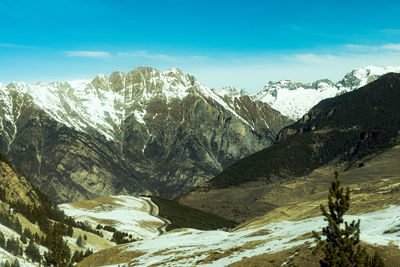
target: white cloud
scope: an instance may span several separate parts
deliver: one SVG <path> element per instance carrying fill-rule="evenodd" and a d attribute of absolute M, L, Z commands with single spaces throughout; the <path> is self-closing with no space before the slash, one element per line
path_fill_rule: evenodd
<path fill-rule="evenodd" d="M 382 48 L 386 50 L 395 51 L 400 51 L 400 44 L 385 44 L 387 45 L 383 45 Z"/>
<path fill-rule="evenodd" d="M 65 51 L 64 53 L 69 57 L 108 57 L 112 55 L 108 52 L 102 51 Z"/>
<path fill-rule="evenodd" d="M 352 52 L 363 53 L 372 53 L 381 52 L 400 51 L 400 44 L 398 43 L 387 43 L 389 44 L 377 45 L 362 45 L 352 44 L 348 44 L 344 46 L 345 50 L 348 50 Z"/>
<path fill-rule="evenodd" d="M 34 49 L 39 47 L 29 46 L 24 45 L 9 43 L 0 43 L 0 47 L 4 47 L 17 48 L 25 48 Z"/>
<path fill-rule="evenodd" d="M 340 57 L 330 54 L 319 54 L 308 53 L 304 54 L 296 54 L 289 56 L 285 56 L 282 58 L 288 61 L 296 61 L 307 64 L 320 64 L 329 61 L 329 62 L 336 61 L 340 60 Z"/>
<path fill-rule="evenodd" d="M 175 58 L 173 57 L 168 55 L 160 54 L 153 54 L 146 52 L 148 51 L 140 50 L 136 50 L 138 51 L 125 52 L 121 52 L 117 53 L 118 56 L 125 57 L 136 57 L 149 59 L 160 60 L 172 60 Z"/>
<path fill-rule="evenodd" d="M 8 43 L 0 43 L 0 47 L 19 47 L 17 45 Z"/>
<path fill-rule="evenodd" d="M 176 56 L 178 55 L 170 55 L 155 53 L 149 53 L 148 51 L 142 50 L 137 50 L 135 51 L 125 52 L 121 52 L 117 53 L 118 56 L 123 57 L 133 57 L 152 60 L 154 61 L 158 61 L 177 62 L 182 62 L 195 60 L 198 61 L 209 59 L 205 56 L 193 55 L 187 55 L 189 56 L 182 55 Z"/>

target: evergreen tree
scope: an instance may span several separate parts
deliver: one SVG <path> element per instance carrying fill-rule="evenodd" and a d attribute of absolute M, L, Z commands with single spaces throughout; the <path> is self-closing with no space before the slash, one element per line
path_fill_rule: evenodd
<path fill-rule="evenodd" d="M 25 253 L 31 260 L 35 262 L 39 262 L 41 261 L 41 257 L 39 249 L 37 248 L 32 239 L 31 239 L 26 249 L 25 248 Z"/>
<path fill-rule="evenodd" d="M 20 237 L 21 242 L 24 244 L 28 243 L 27 242 L 27 239 L 24 233 L 22 233 Z"/>
<path fill-rule="evenodd" d="M 73 228 L 71 224 L 68 224 L 67 230 L 66 234 L 71 237 L 73 236 L 73 231 L 74 233 Z"/>
<path fill-rule="evenodd" d="M 18 259 L 15 259 L 11 266 L 12 267 L 20 267 L 20 263 L 19 263 Z"/>
<path fill-rule="evenodd" d="M 5 248 L 5 238 L 2 232 L 0 230 L 0 246 L 1 248 Z"/>
<path fill-rule="evenodd" d="M 83 260 L 84 259 L 84 255 L 82 251 L 75 251 L 72 258 L 71 257 L 71 262 L 73 263 L 77 263 Z"/>
<path fill-rule="evenodd" d="M 15 224 L 15 229 L 17 233 L 22 234 L 22 226 L 18 218 L 19 217 L 16 217 Z"/>
<path fill-rule="evenodd" d="M 3 265 L 1 266 L 6 267 L 11 267 L 11 266 L 8 260 L 7 260 L 1 264 Z"/>
<path fill-rule="evenodd" d="M 93 251 L 91 249 L 87 249 L 85 253 L 84 252 L 84 256 L 85 258 L 93 254 Z"/>
<path fill-rule="evenodd" d="M 83 241 L 81 235 L 79 235 L 79 237 L 77 239 L 76 243 L 79 247 L 83 247 L 84 245 L 83 246 Z"/>
<path fill-rule="evenodd" d="M 20 245 L 18 240 L 13 238 L 10 238 L 9 240 L 8 238 L 5 244 L 5 250 L 6 250 L 15 256 L 22 256 L 23 250 L 21 246 Z"/>
<path fill-rule="evenodd" d="M 362 266 L 384 266 L 382 260 L 378 255 L 374 262 L 369 257 L 364 248 L 359 245 L 360 227 L 360 220 L 351 222 L 350 224 L 344 221 L 343 216 L 349 210 L 350 204 L 350 189 L 346 187 L 346 191 L 341 187 L 339 177 L 337 172 L 335 172 L 335 179 L 329 188 L 328 203 L 329 213 L 323 205 L 319 206 L 323 215 L 328 223 L 328 226 L 322 228 L 322 235 L 326 237 L 326 239 L 322 240 L 320 235 L 315 232 L 312 232 L 317 243 L 317 249 L 321 249 L 325 255 L 324 259 L 319 260 L 322 267 L 339 267 Z M 340 225 L 344 224 L 344 228 Z"/>
<path fill-rule="evenodd" d="M 27 238 L 32 239 L 33 237 L 31 230 L 28 228 L 24 228 L 23 233 Z"/>
<path fill-rule="evenodd" d="M 46 243 L 50 250 L 49 252 L 44 254 L 44 259 L 45 257 L 46 264 L 50 265 L 59 266 L 67 266 L 70 260 L 71 253 L 67 243 L 63 241 L 62 235 L 64 230 L 61 224 L 56 223 L 50 230 L 46 238 Z"/>
<path fill-rule="evenodd" d="M 36 243 L 40 243 L 40 238 L 38 234 L 39 233 L 35 233 L 33 236 L 33 238 Z"/>

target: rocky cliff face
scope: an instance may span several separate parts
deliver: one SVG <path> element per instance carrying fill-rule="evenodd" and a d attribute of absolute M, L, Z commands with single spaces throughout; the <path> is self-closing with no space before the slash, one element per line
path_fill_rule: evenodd
<path fill-rule="evenodd" d="M 13 83 L 6 86 L 0 84 L 0 151 L 7 155 L 17 167 L 30 176 L 36 184 L 58 202 L 77 200 L 112 194 L 149 192 L 166 196 L 171 196 L 206 181 L 237 160 L 272 144 L 279 130 L 290 123 L 288 119 L 264 103 L 253 100 L 247 96 L 235 97 L 221 97 L 189 75 L 185 75 L 177 69 L 160 72 L 152 68 L 142 67 L 128 73 L 114 72 L 108 77 L 100 74 L 92 80 L 84 80 L 71 82 L 41 83 L 30 85 L 23 83 Z"/>

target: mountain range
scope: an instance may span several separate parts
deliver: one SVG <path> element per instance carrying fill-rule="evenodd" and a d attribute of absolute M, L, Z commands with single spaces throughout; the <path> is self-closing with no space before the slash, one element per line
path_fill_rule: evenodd
<path fill-rule="evenodd" d="M 305 83 L 289 80 L 281 80 L 276 82 L 270 81 L 256 93 L 249 96 L 253 99 L 267 103 L 273 108 L 285 115 L 294 120 L 298 120 L 320 101 L 324 99 L 334 97 L 341 94 L 355 90 L 375 80 L 384 74 L 391 72 L 400 73 L 400 67 L 381 67 L 369 66 L 367 67 L 355 69 L 345 75 L 343 79 L 335 83 L 328 79 L 321 79 L 311 83 Z M 221 95 L 236 96 L 246 95 L 246 91 L 237 89 L 233 87 L 226 87 L 218 91 Z"/>
<path fill-rule="evenodd" d="M 246 95 L 234 98 L 220 96 L 190 75 L 183 74 L 179 69 L 172 69 L 162 72 L 150 67 L 140 67 L 128 73 L 114 72 L 110 76 L 98 75 L 94 79 L 69 82 L 38 83 L 33 85 L 17 82 L 0 86 L 0 149 L 18 168 L 31 177 L 33 182 L 58 202 L 92 198 L 104 195 L 142 193 L 158 194 L 169 197 L 188 190 L 208 180 L 239 159 L 271 145 L 274 141 L 279 130 L 293 122 L 265 103 L 254 100 Z"/>
<path fill-rule="evenodd" d="M 317 231 L 326 223 L 320 215 L 319 205 L 325 205 L 327 189 L 335 171 L 339 171 L 343 183 L 351 188 L 351 208 L 345 220 L 361 219 L 361 239 L 369 254 L 379 252 L 388 266 L 394 266 L 400 260 L 399 214 L 400 105 L 400 74 L 390 73 L 381 76 L 356 69 L 343 79 L 341 88 L 353 88 L 321 101 L 294 122 L 255 97 L 247 95 L 245 91 L 229 87 L 218 93 L 177 69 L 160 72 L 152 68 L 138 68 L 127 74 L 116 72 L 109 76 L 99 75 L 91 80 L 35 84 L 15 83 L 0 86 L 0 193 L 0 265 L 6 260 L 28 266 L 37 266 L 39 262 L 61 266 L 79 262 L 77 266 L 122 264 L 180 266 L 194 265 L 273 266 L 295 265 L 300 266 L 317 266 L 320 255 L 312 253 L 312 231 Z M 304 84 L 289 90 L 296 94 L 304 89 L 319 95 L 324 90 L 304 88 Z M 92 199 L 56 205 L 33 182 L 59 203 L 73 199 Z M 169 200 L 155 195 L 179 196 Z M 153 194 L 148 198 L 139 193 Z"/>
<path fill-rule="evenodd" d="M 275 209 L 276 205 L 266 200 L 270 191 L 270 185 L 302 177 L 323 166 L 328 166 L 344 172 L 353 168 L 362 168 L 371 157 L 400 144 L 400 107 L 398 103 L 400 96 L 400 74 L 389 73 L 359 89 L 331 98 L 322 101 L 305 114 L 303 118 L 281 130 L 274 145 L 255 153 L 236 162 L 224 170 L 211 180 L 191 192 L 182 195 L 177 199 L 182 203 L 208 211 L 212 210 L 230 219 L 242 221 Z"/>
<path fill-rule="evenodd" d="M 21 82 L 14 82 L 7 85 L 0 84 L 0 150 L 19 168 L 30 176 L 35 184 L 51 195 L 53 199 L 59 202 L 84 199 L 113 194 L 148 193 L 171 197 L 204 183 L 238 160 L 273 144 L 279 130 L 300 118 L 315 104 L 321 100 L 351 91 L 374 80 L 389 71 L 400 71 L 398 67 L 368 67 L 351 71 L 340 81 L 335 84 L 327 79 L 308 84 L 285 80 L 269 83 L 256 94 L 250 95 L 244 90 L 228 87 L 216 91 L 207 87 L 190 75 L 182 73 L 179 69 L 172 69 L 162 72 L 150 67 L 140 67 L 128 73 L 114 72 L 108 76 L 101 74 L 92 79 L 66 82 L 39 83 L 31 85 Z"/>

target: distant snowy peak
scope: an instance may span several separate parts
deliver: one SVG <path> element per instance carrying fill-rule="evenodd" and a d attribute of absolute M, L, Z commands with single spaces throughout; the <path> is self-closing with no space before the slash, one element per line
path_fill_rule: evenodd
<path fill-rule="evenodd" d="M 106 75 L 102 74 L 97 75 L 90 83 L 93 88 L 119 93 L 122 89 L 126 91 L 120 94 L 131 95 L 131 100 L 145 102 L 154 97 L 160 97 L 169 101 L 176 98 L 181 99 L 185 98 L 189 93 L 209 94 L 209 89 L 203 90 L 205 86 L 199 82 L 192 76 L 184 73 L 180 70 L 176 68 L 168 69 L 167 71 L 161 72 L 151 67 L 139 67 L 126 74 L 120 71 L 114 72 L 108 77 Z"/>
<path fill-rule="evenodd" d="M 240 90 L 233 86 L 226 86 L 228 87 L 224 87 L 216 91 L 217 93 L 218 94 L 222 96 L 236 97 L 240 97 L 246 95 L 248 95 L 248 92 L 244 89 L 240 89 Z"/>
<path fill-rule="evenodd" d="M 364 86 L 369 83 L 375 80 L 381 76 L 387 73 L 391 72 L 400 73 L 400 67 L 386 66 L 388 67 L 382 67 L 366 66 L 368 67 L 356 69 L 346 74 L 344 78 L 336 84 L 338 88 L 339 87 L 346 87 L 355 89 Z"/>
<path fill-rule="evenodd" d="M 344 78 L 336 84 L 327 79 L 318 80 L 312 83 L 304 83 L 287 80 L 281 80 L 277 82 L 270 82 L 265 86 L 256 94 L 252 97 L 256 100 L 267 103 L 284 115 L 292 119 L 297 120 L 301 118 L 306 112 L 319 102 L 324 99 L 332 97 L 354 90 L 367 84 L 377 79 L 385 73 L 394 72 L 400 72 L 400 67 L 380 67 L 368 66 L 368 67 L 356 69 L 346 74 Z"/>

